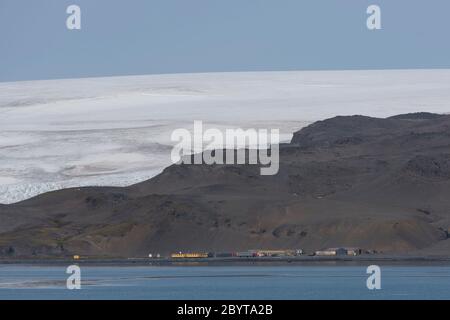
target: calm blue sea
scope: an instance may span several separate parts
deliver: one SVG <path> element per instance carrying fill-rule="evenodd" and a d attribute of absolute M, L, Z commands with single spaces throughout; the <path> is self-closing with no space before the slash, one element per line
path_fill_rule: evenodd
<path fill-rule="evenodd" d="M 81 267 L 82 290 L 67 290 L 66 285 L 66 268 L 55 266 L 49 267 L 14 265 L 0 266 L 0 299 L 450 299 L 450 267 L 436 266 L 409 267 L 399 266 L 381 266 L 381 290 L 368 290 L 366 286 L 366 267 L 361 266 L 232 266 L 134 267 Z"/>

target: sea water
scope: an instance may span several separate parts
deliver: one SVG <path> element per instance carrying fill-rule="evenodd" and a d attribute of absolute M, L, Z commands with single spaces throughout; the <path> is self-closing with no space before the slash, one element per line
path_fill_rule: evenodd
<path fill-rule="evenodd" d="M 69 276 L 66 272 L 66 266 L 44 266 L 0 265 L 0 299 L 245 299 L 401 299 L 450 299 L 450 266 L 381 266 L 381 290 L 369 290 L 366 285 L 367 277 L 366 266 L 229 266 L 137 266 L 133 267 L 123 266 L 81 266 L 81 290 L 68 290 L 65 283 Z"/>

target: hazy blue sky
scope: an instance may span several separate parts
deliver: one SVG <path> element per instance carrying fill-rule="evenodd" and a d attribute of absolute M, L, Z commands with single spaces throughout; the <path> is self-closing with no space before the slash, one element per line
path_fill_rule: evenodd
<path fill-rule="evenodd" d="M 188 72 L 275 70 L 330 69 L 417 68 L 450 68 L 450 0 L 182 0 L 0 0 L 0 81 L 116 75 Z M 381 5 L 383 31 L 369 31 L 366 27 L 366 10 L 369 4 Z M 70 31 L 66 29 L 66 7 L 71 4 L 78 4 L 82 10 L 82 31 Z"/>

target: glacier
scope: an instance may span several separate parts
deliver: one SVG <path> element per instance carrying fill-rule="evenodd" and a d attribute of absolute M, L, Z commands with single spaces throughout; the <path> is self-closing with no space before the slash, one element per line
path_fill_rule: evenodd
<path fill-rule="evenodd" d="M 293 132 L 315 121 L 339 115 L 361 114 L 378 117 L 421 111 L 443 113 L 450 113 L 450 70 L 435 70 L 307 71 L 273 72 L 240 72 L 154 75 L 13 82 L 0 83 L 0 203 L 6 204 L 18 202 L 46 192 L 63 188 L 87 186 L 126 186 L 151 178 L 170 165 L 171 133 L 176 128 L 192 128 L 194 120 L 200 120 L 209 126 L 223 130 L 227 128 L 279 128 L 282 134 L 282 141 L 289 141 Z"/>

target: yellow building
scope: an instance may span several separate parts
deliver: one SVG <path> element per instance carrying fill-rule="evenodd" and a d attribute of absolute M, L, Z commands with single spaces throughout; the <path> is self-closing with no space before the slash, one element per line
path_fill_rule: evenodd
<path fill-rule="evenodd" d="M 175 253 L 171 254 L 171 258 L 206 258 L 209 256 L 208 253 L 198 253 L 194 252 L 186 253 L 178 252 L 180 253 Z"/>

